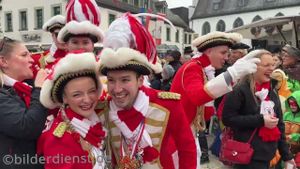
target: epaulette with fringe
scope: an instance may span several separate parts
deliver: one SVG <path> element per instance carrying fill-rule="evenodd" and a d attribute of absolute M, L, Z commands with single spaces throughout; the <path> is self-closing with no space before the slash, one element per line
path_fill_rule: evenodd
<path fill-rule="evenodd" d="M 158 97 L 162 99 L 167 99 L 176 100 L 180 100 L 181 96 L 180 94 L 171 92 L 158 92 Z"/>

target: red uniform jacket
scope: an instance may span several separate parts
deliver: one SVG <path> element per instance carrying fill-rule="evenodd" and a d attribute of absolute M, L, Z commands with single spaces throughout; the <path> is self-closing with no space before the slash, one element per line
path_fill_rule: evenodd
<path fill-rule="evenodd" d="M 149 108 L 147 114 L 145 118 L 145 129 L 150 135 L 153 145 L 160 153 L 159 159 L 155 160 L 149 164 L 144 164 L 143 168 L 149 168 L 153 169 L 158 168 L 172 169 L 175 168 L 174 165 L 172 155 L 176 149 L 175 146 L 176 145 L 178 153 L 179 161 L 179 169 L 196 169 L 196 147 L 194 138 L 190 127 L 184 115 L 184 111 L 181 105 L 179 95 L 174 93 L 166 92 L 161 92 L 150 88 L 142 87 L 141 89 L 149 98 Z M 116 159 L 118 160 L 120 156 L 120 145 L 121 135 L 120 131 L 111 120 L 109 124 L 113 140 L 112 139 L 113 152 Z M 177 99 L 173 96 L 178 96 Z"/>
<path fill-rule="evenodd" d="M 198 106 L 202 106 L 206 103 L 210 101 L 215 100 L 214 99 L 205 88 L 206 76 L 203 68 L 211 64 L 210 63 L 208 56 L 203 54 L 203 55 L 190 61 L 186 63 L 179 69 L 174 78 L 172 82 L 172 85 L 170 91 L 175 92 L 181 94 L 181 99 L 185 113 L 186 113 L 189 123 L 192 123 L 196 115 Z"/>
<path fill-rule="evenodd" d="M 52 125 L 49 125 L 50 128 L 47 131 L 47 128 L 44 130 L 38 141 L 37 150 L 38 155 L 43 155 L 45 160 L 45 169 L 92 169 L 93 167 L 91 162 L 88 158 L 88 152 L 82 149 L 82 147 L 76 138 L 77 136 L 73 134 L 69 130 L 64 132 L 62 137 L 58 137 L 53 134 L 56 129 L 57 129 L 59 125 L 63 120 L 59 114 L 53 121 Z"/>

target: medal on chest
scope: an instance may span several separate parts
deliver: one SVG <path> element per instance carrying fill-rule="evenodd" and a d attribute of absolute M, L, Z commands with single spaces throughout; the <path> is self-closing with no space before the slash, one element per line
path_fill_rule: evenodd
<path fill-rule="evenodd" d="M 128 139 L 129 138 L 125 138 L 122 134 L 122 136 L 120 148 L 120 152 L 119 169 L 138 169 L 142 168 L 143 162 L 143 148 L 140 147 L 139 144 L 142 138 L 143 133 L 145 125 L 143 120 L 138 128 L 140 128 L 136 135 L 135 135 Z"/>

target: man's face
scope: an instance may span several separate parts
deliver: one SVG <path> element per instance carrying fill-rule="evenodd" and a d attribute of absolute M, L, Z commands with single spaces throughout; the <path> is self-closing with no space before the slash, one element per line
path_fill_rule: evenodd
<path fill-rule="evenodd" d="M 137 73 L 133 71 L 121 70 L 119 71 L 110 71 L 107 73 L 107 77 L 108 83 L 107 82 L 108 93 L 111 95 L 112 99 L 116 105 L 120 108 L 126 109 L 130 109 L 133 105 L 135 101 L 139 91 L 139 89 L 143 84 L 143 76 L 141 76 L 137 77 Z"/>
<path fill-rule="evenodd" d="M 57 37 L 60 30 L 61 29 L 56 29 L 51 33 L 52 39 L 58 49 L 64 50 L 66 47 L 65 43 L 62 43 L 58 42 Z"/>
<path fill-rule="evenodd" d="M 229 58 L 230 64 L 234 64 L 237 60 L 243 57 L 245 55 L 239 50 L 231 50 Z"/>
<path fill-rule="evenodd" d="M 67 42 L 67 49 L 68 51 L 79 50 L 84 50 L 86 52 L 93 52 L 94 50 L 94 44 L 92 40 L 88 37 L 84 36 L 77 36 L 75 37 L 70 37 L 70 38 Z"/>
<path fill-rule="evenodd" d="M 221 69 L 224 65 L 225 63 L 228 59 L 229 50 L 228 46 L 215 46 L 217 47 L 210 48 L 205 51 L 205 52 L 208 56 L 212 66 L 216 69 Z"/>

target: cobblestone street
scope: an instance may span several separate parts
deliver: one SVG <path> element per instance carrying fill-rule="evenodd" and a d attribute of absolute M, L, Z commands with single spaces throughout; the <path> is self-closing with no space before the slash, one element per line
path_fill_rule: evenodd
<path fill-rule="evenodd" d="M 218 157 L 214 156 L 215 155 L 210 154 L 209 159 L 210 157 L 210 161 L 211 162 L 207 163 L 201 165 L 201 169 L 231 169 L 232 167 L 227 166 L 223 165 L 223 163 L 219 161 Z M 212 143 L 214 139 L 214 136 L 208 135 L 210 136 L 207 136 L 209 146 L 209 148 Z"/>

